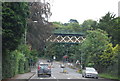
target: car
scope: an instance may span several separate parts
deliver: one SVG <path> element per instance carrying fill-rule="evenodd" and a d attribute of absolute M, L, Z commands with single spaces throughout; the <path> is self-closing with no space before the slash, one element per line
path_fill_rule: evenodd
<path fill-rule="evenodd" d="M 37 73 L 38 73 L 38 77 L 40 77 L 40 75 L 47 75 L 51 76 L 51 66 L 48 64 L 44 63 L 42 64 L 38 64 L 38 68 Z"/>
<path fill-rule="evenodd" d="M 85 78 L 89 77 L 98 79 L 98 73 L 94 68 L 90 67 L 85 67 L 84 71 L 83 69 L 82 72 L 82 77 L 86 77 Z"/>
<path fill-rule="evenodd" d="M 64 64 L 60 64 L 61 69 L 62 68 L 65 68 L 65 65 Z"/>
<path fill-rule="evenodd" d="M 54 61 L 51 59 L 46 61 L 49 63 L 52 63 Z"/>

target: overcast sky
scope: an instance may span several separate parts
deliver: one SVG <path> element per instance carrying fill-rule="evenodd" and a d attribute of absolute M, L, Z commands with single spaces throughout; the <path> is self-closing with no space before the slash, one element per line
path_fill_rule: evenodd
<path fill-rule="evenodd" d="M 69 19 L 74 19 L 78 20 L 79 23 L 82 23 L 83 21 L 88 19 L 99 20 L 99 18 L 100 18 L 105 15 L 108 11 L 117 15 L 115 16 L 118 16 L 118 3 L 120 0 L 53 0 L 52 5 L 53 5 L 51 9 L 52 15 L 50 19 L 50 21 L 56 21 L 64 23 L 69 21 Z"/>

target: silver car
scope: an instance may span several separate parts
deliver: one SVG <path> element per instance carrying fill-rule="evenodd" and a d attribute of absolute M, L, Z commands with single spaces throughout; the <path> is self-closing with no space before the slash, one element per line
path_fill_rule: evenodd
<path fill-rule="evenodd" d="M 90 67 L 86 67 L 82 72 L 82 77 L 86 77 L 84 78 L 89 77 L 98 79 L 98 73 L 95 69 Z"/>
<path fill-rule="evenodd" d="M 51 66 L 48 64 L 39 64 L 38 67 L 38 72 L 37 70 L 38 74 L 38 77 L 40 77 L 40 75 L 47 75 L 51 76 Z"/>

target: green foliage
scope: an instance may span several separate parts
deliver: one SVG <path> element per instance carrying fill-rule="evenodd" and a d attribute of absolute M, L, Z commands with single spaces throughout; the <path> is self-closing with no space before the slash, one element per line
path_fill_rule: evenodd
<path fill-rule="evenodd" d="M 119 31 L 120 33 L 120 22 L 119 24 L 120 20 L 120 17 L 116 17 L 115 19 L 115 15 L 110 13 L 109 11 L 106 15 L 101 18 L 98 24 L 98 28 L 99 28 L 105 31 L 109 34 L 110 38 L 111 36 L 112 38 L 111 42 L 115 45 L 116 44 L 120 44 L 119 39 L 120 41 L 120 36 L 119 38 L 120 34 Z"/>
<path fill-rule="evenodd" d="M 86 36 L 86 40 L 82 43 L 81 47 L 81 51 L 83 59 L 83 63 L 84 63 L 86 67 L 88 64 L 89 63 L 94 63 L 94 65 L 96 68 L 100 68 L 96 66 L 101 66 L 100 57 L 105 49 L 106 49 L 106 46 L 109 42 L 109 38 L 107 37 L 107 33 L 99 29 L 99 30 L 88 31 L 88 35 Z"/>
<path fill-rule="evenodd" d="M 38 51 L 36 50 L 31 50 L 30 56 L 31 55 L 29 58 L 30 59 L 32 59 L 34 63 L 35 62 L 36 63 L 38 59 Z"/>
<path fill-rule="evenodd" d="M 19 73 L 20 72 L 22 71 L 20 71 L 18 70 L 19 66 L 22 60 L 24 64 L 25 59 L 25 57 L 20 51 L 16 50 L 21 42 L 21 37 L 22 39 L 26 26 L 26 22 L 28 15 L 28 4 L 24 2 L 3 2 L 2 5 L 2 42 L 3 40 L 2 45 L 2 52 L 3 50 L 2 59 L 3 57 L 2 62 L 3 66 L 2 67 L 3 69 L 2 70 L 3 78 L 13 77 L 14 75 Z M 24 68 L 24 65 L 23 66 L 20 68 Z M 19 61 L 20 59 L 21 61 Z M 23 73 L 23 70 L 22 72 Z"/>
<path fill-rule="evenodd" d="M 63 23 L 65 24 L 58 22 L 53 22 L 53 25 L 52 25 L 54 29 L 53 33 L 57 33 L 68 34 L 84 34 L 82 31 L 82 30 L 79 23 L 76 23 L 76 20 L 75 22 L 67 23 Z"/>
<path fill-rule="evenodd" d="M 82 24 L 81 27 L 82 27 L 82 31 L 87 32 L 85 31 L 90 30 L 97 29 L 97 22 L 91 19 L 87 19 L 89 20 L 85 20 Z"/>
<path fill-rule="evenodd" d="M 22 54 L 18 51 L 16 50 L 12 52 L 8 51 L 5 53 L 9 54 L 5 57 L 4 62 L 7 63 L 3 65 L 3 68 L 4 70 L 2 70 L 3 72 L 3 78 L 13 77 L 15 75 L 19 73 L 19 72 L 18 68 L 22 68 L 20 67 L 19 66 L 20 59 L 24 59 L 23 54 Z M 5 68 L 6 66 L 6 69 L 4 69 Z M 24 67 L 23 65 L 22 67 Z"/>
<path fill-rule="evenodd" d="M 113 62 L 116 60 L 114 60 L 117 55 L 116 52 L 117 50 L 113 47 L 111 43 L 109 44 L 108 44 L 106 49 L 105 49 L 103 53 L 100 57 L 101 59 L 100 60 L 102 65 L 107 67 L 111 65 L 114 65 L 112 64 L 116 62 Z"/>
<path fill-rule="evenodd" d="M 11 50 L 15 50 L 21 42 L 21 38 L 23 35 L 26 25 L 26 19 L 28 15 L 28 7 L 27 3 L 21 2 L 23 3 L 16 2 L 12 3 L 14 2 L 3 2 L 2 5 L 2 33 L 3 37 L 2 38 L 4 42 L 2 43 L 3 45 L 3 51 L 7 50 L 5 49 Z"/>
<path fill-rule="evenodd" d="M 117 80 L 120 80 L 120 78 L 117 76 L 105 73 L 101 73 L 103 74 L 99 74 L 100 77 L 105 78 Z"/>
<path fill-rule="evenodd" d="M 2 70 L 3 72 L 3 78 L 13 77 L 15 75 L 21 73 L 29 72 L 30 71 L 29 60 L 32 59 L 33 59 L 33 62 L 36 63 L 38 58 L 37 56 L 38 54 L 36 50 L 30 50 L 28 45 L 26 45 L 22 44 L 24 45 L 20 45 L 17 47 L 19 48 L 14 51 L 8 51 L 10 50 L 6 51 L 5 55 L 6 54 L 8 55 L 4 57 L 6 58 L 4 60 L 5 64 L 3 66 L 4 69 L 6 66 L 6 69 Z"/>
<path fill-rule="evenodd" d="M 69 61 L 76 60 L 76 59 L 80 60 L 80 56 L 81 56 L 79 49 L 80 45 L 79 44 L 75 44 L 71 45 L 72 44 L 67 44 L 53 43 L 48 43 L 47 45 L 46 43 L 45 53 L 45 57 L 50 58 L 48 59 L 53 59 L 53 56 L 56 56 L 56 60 L 63 60 L 63 56 L 66 55 L 69 57 Z"/>

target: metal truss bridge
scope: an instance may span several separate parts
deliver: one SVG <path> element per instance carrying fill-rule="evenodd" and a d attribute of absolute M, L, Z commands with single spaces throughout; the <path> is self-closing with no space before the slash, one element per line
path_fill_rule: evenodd
<path fill-rule="evenodd" d="M 49 42 L 62 43 L 81 43 L 86 39 L 83 35 L 79 34 L 64 34 L 54 33 L 53 35 L 49 36 L 47 40 L 45 41 Z"/>

